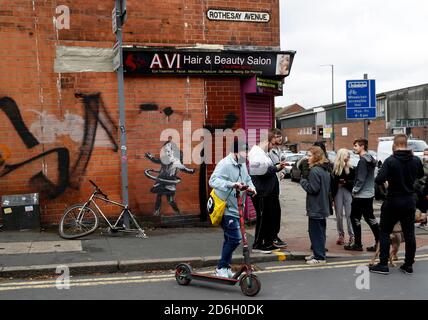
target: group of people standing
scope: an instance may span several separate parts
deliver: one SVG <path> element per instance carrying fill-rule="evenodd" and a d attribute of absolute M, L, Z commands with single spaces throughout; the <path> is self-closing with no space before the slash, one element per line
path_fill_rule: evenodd
<path fill-rule="evenodd" d="M 224 231 L 224 239 L 221 256 L 215 272 L 216 276 L 229 278 L 234 277 L 230 266 L 233 252 L 238 246 L 242 238 L 239 227 L 239 209 L 236 202 L 236 192 L 240 192 L 243 186 L 248 186 L 248 190 L 252 195 L 252 201 L 257 214 L 256 223 L 255 238 L 252 248 L 253 252 L 269 253 L 287 247 L 287 243 L 279 238 L 281 222 L 281 209 L 279 199 L 280 190 L 279 181 L 282 177 L 281 172 L 285 167 L 286 163 L 281 161 L 279 148 L 282 144 L 282 135 L 280 129 L 269 129 L 267 138 L 256 145 L 248 152 L 248 147 L 246 143 L 235 140 L 228 156 L 219 162 L 209 180 L 209 184 L 216 192 L 219 197 L 226 201 L 226 207 L 221 225 Z M 243 204 L 246 199 L 246 194 L 243 194 Z"/>
<path fill-rule="evenodd" d="M 344 249 L 354 251 L 363 251 L 361 235 L 361 222 L 362 216 L 371 229 L 375 243 L 365 249 L 369 251 L 376 251 L 380 245 L 380 263 L 370 267 L 370 271 L 385 274 L 389 273 L 388 263 L 390 243 L 390 236 L 396 223 L 400 222 L 405 241 L 405 262 L 399 269 L 408 274 L 413 273 L 413 267 L 416 248 L 416 242 L 414 228 L 416 207 L 426 214 L 428 206 L 428 148 L 424 153 L 423 161 L 413 155 L 413 151 L 407 148 L 407 135 L 399 134 L 394 137 L 392 155 L 386 159 L 375 178 L 376 161 L 368 152 L 368 141 L 364 139 L 355 139 L 352 151 L 360 156 L 356 169 L 350 165 L 350 152 L 345 149 L 339 149 L 333 165 L 326 156 L 325 148 L 314 146 L 310 148 L 306 158 L 300 166 L 302 173 L 301 186 L 307 192 L 306 207 L 308 219 L 308 228 L 313 255 L 306 257 L 307 263 L 313 265 L 326 263 L 325 245 L 326 237 L 326 219 L 331 213 L 331 207 L 334 206 L 337 222 L 338 238 L 336 244 L 345 245 Z M 374 216 L 373 203 L 375 193 L 375 184 L 385 190 L 385 199 L 381 208 L 380 224 Z M 343 225 L 343 215 L 346 219 L 349 238 L 349 242 L 345 244 L 345 236 Z M 420 191 L 416 193 L 417 185 L 421 185 Z M 308 164 L 308 169 L 303 165 L 306 159 Z"/>
<path fill-rule="evenodd" d="M 361 157 L 355 169 L 350 164 L 350 151 L 346 149 L 339 149 L 333 164 L 329 160 L 323 142 L 317 142 L 308 150 L 306 155 L 297 165 L 301 172 L 300 184 L 306 193 L 306 213 L 308 217 L 308 231 L 313 254 L 305 258 L 308 265 L 326 264 L 326 219 L 335 212 L 337 222 L 338 238 L 336 243 L 351 251 L 363 251 L 361 235 L 361 221 L 363 217 L 371 229 L 374 239 L 374 244 L 366 248 L 367 251 L 375 251 L 380 243 L 380 264 L 370 268 L 375 273 L 377 269 L 385 272 L 384 265 L 389 253 L 389 236 L 396 221 L 401 222 L 406 244 L 406 258 L 401 270 L 411 274 L 415 256 L 416 244 L 414 230 L 416 204 L 415 193 L 415 182 L 425 176 L 422 162 L 407 149 L 407 136 L 398 134 L 394 139 L 393 155 L 386 160 L 375 179 L 376 160 L 368 153 L 368 140 L 361 138 L 354 141 L 353 152 Z M 233 252 L 240 243 L 239 214 L 235 197 L 229 194 L 239 192 L 243 185 L 248 186 L 257 215 L 253 252 L 271 253 L 287 246 L 286 242 L 279 238 L 281 222 L 280 191 L 279 182 L 283 177 L 284 162 L 281 158 L 282 133 L 277 129 L 270 129 L 266 140 L 255 146 L 248 152 L 248 145 L 237 140 L 233 143 L 231 153 L 218 163 L 209 181 L 210 186 L 219 192 L 219 196 L 227 202 L 222 224 L 224 232 L 224 240 L 221 258 L 216 269 L 216 275 L 224 277 L 233 277 L 230 267 Z M 380 225 L 374 215 L 373 204 L 375 193 L 375 183 L 387 187 L 387 199 L 382 207 Z M 426 193 L 418 203 L 425 206 L 425 213 L 428 206 L 428 182 L 421 191 Z M 348 241 L 346 239 L 343 224 L 344 219 L 347 223 Z M 424 164 L 428 176 L 428 149 Z"/>

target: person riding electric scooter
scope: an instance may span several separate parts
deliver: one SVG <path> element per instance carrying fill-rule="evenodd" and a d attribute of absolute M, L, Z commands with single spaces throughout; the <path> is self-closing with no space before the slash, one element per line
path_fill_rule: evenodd
<path fill-rule="evenodd" d="M 236 273 L 231 278 L 227 274 L 224 276 L 213 276 L 206 274 L 195 273 L 190 265 L 182 263 L 177 266 L 175 274 L 176 280 L 180 285 L 188 285 L 193 279 L 230 285 L 234 285 L 239 282 L 242 293 L 248 296 L 253 296 L 257 295 L 261 288 L 261 283 L 257 276 L 251 272 L 253 271 L 250 261 L 250 252 L 247 240 L 244 217 L 244 206 L 242 201 L 241 192 L 248 192 L 248 186 L 242 185 L 236 192 L 236 199 L 238 204 L 240 216 L 239 222 L 241 235 L 243 242 L 243 252 L 244 262 Z"/>
<path fill-rule="evenodd" d="M 215 189 L 219 197 L 225 200 L 227 204 L 221 224 L 224 231 L 224 240 L 222 254 L 215 273 L 215 277 L 193 274 L 189 265 L 179 265 L 177 268 L 176 279 L 181 284 L 188 284 L 192 278 L 209 281 L 213 280 L 221 283 L 234 284 L 239 282 L 238 278 L 244 271 L 246 272 L 249 286 L 253 288 L 249 258 L 248 242 L 246 237 L 243 213 L 243 205 L 244 199 L 241 198 L 241 192 L 246 191 L 254 195 L 256 191 L 247 170 L 245 163 L 247 149 L 247 144 L 235 141 L 231 153 L 219 162 L 211 177 L 209 182 L 211 187 Z M 241 239 L 243 239 L 245 264 L 237 274 L 233 274 L 230 267 L 233 252 L 239 245 Z M 236 198 L 230 196 L 234 189 Z"/>

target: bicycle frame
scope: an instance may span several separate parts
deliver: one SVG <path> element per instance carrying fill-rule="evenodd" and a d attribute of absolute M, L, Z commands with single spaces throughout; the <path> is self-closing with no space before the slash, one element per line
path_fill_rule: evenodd
<path fill-rule="evenodd" d="M 146 237 L 143 229 L 139 226 L 134 217 L 129 207 L 123 204 L 97 195 L 98 191 L 94 191 L 88 201 L 83 205 L 82 209 L 86 207 L 90 207 L 92 203 L 98 212 L 108 224 L 111 230 L 125 232 L 133 233 L 137 232 L 143 236 L 141 237 Z M 121 213 L 117 219 L 114 224 L 111 224 L 108 218 L 104 214 L 102 210 L 95 201 L 96 198 L 104 202 L 118 206 L 122 208 Z M 128 213 L 130 218 L 137 228 L 138 229 L 128 229 L 118 226 L 121 219 L 125 213 Z M 77 220 L 81 220 L 80 219 L 81 212 Z"/>

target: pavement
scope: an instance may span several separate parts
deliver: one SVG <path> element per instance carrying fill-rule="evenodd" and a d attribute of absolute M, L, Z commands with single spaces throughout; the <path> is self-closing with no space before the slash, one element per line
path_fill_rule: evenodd
<path fill-rule="evenodd" d="M 148 238 L 138 238 L 133 235 L 111 235 L 103 234 L 101 229 L 90 235 L 77 240 L 65 240 L 60 237 L 55 229 L 51 230 L 0 231 L 0 278 L 17 278 L 47 276 L 53 276 L 62 272 L 63 265 L 68 267 L 71 275 L 96 274 L 124 272 L 166 270 L 174 269 L 177 264 L 183 262 L 189 263 L 194 267 L 215 267 L 220 256 L 223 239 L 223 231 L 217 227 L 193 227 L 191 228 L 167 228 L 145 229 Z M 307 232 L 307 219 L 305 215 L 305 194 L 298 184 L 286 180 L 281 183 L 281 193 L 282 216 L 280 237 L 288 243 L 288 248 L 272 254 L 251 253 L 251 263 L 272 262 L 287 263 L 288 260 L 303 260 L 305 256 L 311 254 L 309 238 Z M 372 252 L 351 252 L 344 250 L 343 246 L 336 245 L 337 234 L 335 216 L 330 216 L 327 223 L 327 259 L 361 256 L 373 256 Z M 428 229 L 416 228 L 417 251 L 428 250 Z M 373 238 L 367 225 L 363 221 L 362 225 L 363 243 L 366 247 L 373 244 Z M 246 229 L 250 246 L 254 239 L 255 224 L 250 224 Z M 242 250 L 238 247 L 233 257 L 233 265 L 243 262 Z M 379 217 L 380 203 L 375 203 L 375 215 Z M 404 244 L 399 251 L 404 253 Z"/>

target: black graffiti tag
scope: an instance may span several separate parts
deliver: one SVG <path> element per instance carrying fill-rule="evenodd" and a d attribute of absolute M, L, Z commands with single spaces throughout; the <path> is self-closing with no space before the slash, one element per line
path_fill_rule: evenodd
<path fill-rule="evenodd" d="M 93 151 L 98 123 L 102 126 L 114 147 L 114 152 L 118 152 L 117 137 L 117 128 L 107 111 L 102 100 L 100 93 L 92 94 L 87 94 L 77 93 L 76 97 L 81 99 L 83 103 L 85 118 L 84 136 L 80 148 L 78 157 L 70 171 L 70 154 L 68 149 L 61 147 L 48 150 L 22 162 L 13 164 L 4 164 L 3 169 L 0 173 L 0 177 L 5 176 L 18 169 L 24 167 L 28 164 L 40 159 L 44 159 L 48 155 L 57 153 L 58 183 L 54 183 L 41 171 L 32 176 L 29 181 L 38 191 L 51 199 L 58 197 L 69 187 L 77 189 L 80 187 L 80 181 L 85 172 Z M 0 100 L 0 110 L 4 112 L 6 116 L 11 122 L 15 130 L 28 149 L 30 149 L 40 144 L 36 138 L 28 129 L 23 120 L 16 102 L 11 97 L 2 97 Z"/>

